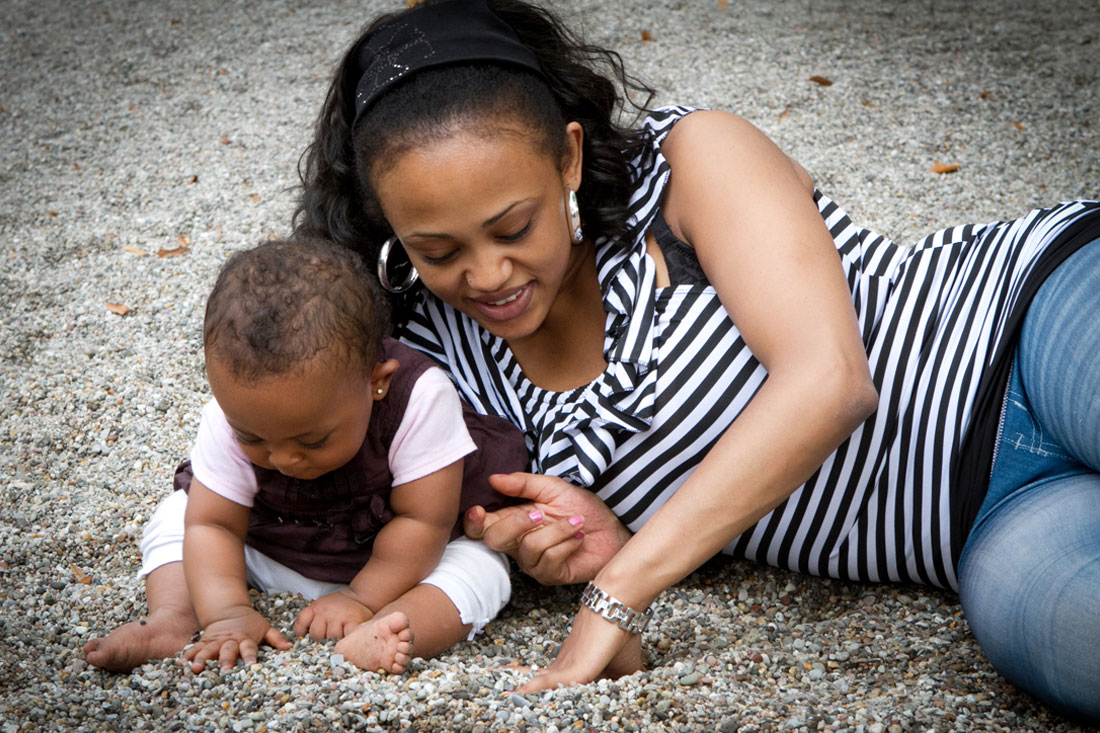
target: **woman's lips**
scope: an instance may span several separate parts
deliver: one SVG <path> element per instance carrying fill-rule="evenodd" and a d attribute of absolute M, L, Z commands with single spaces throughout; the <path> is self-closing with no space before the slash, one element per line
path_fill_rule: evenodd
<path fill-rule="evenodd" d="M 469 299 L 474 308 L 488 320 L 493 321 L 505 321 L 518 317 L 526 309 L 530 302 L 533 289 L 530 282 L 520 288 L 512 289 L 490 296 Z"/>

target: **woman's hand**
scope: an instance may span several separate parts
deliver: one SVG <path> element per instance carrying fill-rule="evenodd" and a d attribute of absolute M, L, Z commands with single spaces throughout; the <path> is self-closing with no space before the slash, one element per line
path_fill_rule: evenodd
<path fill-rule="evenodd" d="M 585 684 L 601 676 L 613 679 L 644 669 L 642 657 L 640 636 L 620 629 L 617 625 L 601 618 L 585 607 L 577 613 L 571 632 L 563 644 L 554 662 L 521 687 L 519 691 L 524 693 L 552 689 L 562 685 Z"/>
<path fill-rule="evenodd" d="M 222 669 L 231 669 L 239 658 L 247 665 L 256 663 L 258 654 L 258 644 L 265 642 L 280 650 L 290 649 L 291 645 L 282 633 L 270 625 L 268 621 L 252 608 L 236 609 L 233 615 L 209 624 L 204 630 L 200 640 L 183 652 L 181 664 L 189 664 L 193 673 L 203 672 L 207 660 L 218 659 Z"/>
<path fill-rule="evenodd" d="M 588 490 L 573 485 L 559 478 L 527 473 L 491 475 L 490 484 L 501 493 L 531 501 L 487 514 L 482 507 L 473 507 L 464 517 L 465 532 L 471 539 L 481 539 L 492 549 L 506 553 L 515 559 L 522 570 L 543 585 L 571 584 L 591 580 L 631 537 L 630 533 L 600 499 Z"/>

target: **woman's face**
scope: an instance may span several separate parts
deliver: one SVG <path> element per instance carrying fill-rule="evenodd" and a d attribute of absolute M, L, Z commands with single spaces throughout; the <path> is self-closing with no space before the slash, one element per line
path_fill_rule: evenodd
<path fill-rule="evenodd" d="M 580 186 L 582 128 L 576 122 L 567 125 L 564 161 L 540 147 L 537 136 L 519 124 L 490 131 L 461 132 L 402 153 L 373 181 L 384 215 L 403 244 L 426 287 L 445 302 L 474 319 L 493 334 L 511 342 L 534 335 L 544 323 L 557 298 L 577 270 L 586 248 L 572 245 L 566 202 L 569 191 Z"/>

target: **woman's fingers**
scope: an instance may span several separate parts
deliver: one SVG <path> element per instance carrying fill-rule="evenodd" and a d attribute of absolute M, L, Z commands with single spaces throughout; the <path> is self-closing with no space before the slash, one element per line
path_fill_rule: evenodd
<path fill-rule="evenodd" d="M 583 539 L 583 518 L 575 517 L 568 520 L 547 521 L 536 530 L 529 532 L 520 539 L 518 550 L 514 556 L 521 570 L 545 585 L 558 585 L 573 582 L 567 561 L 580 546 Z"/>
<path fill-rule="evenodd" d="M 485 528 L 481 538 L 489 548 L 514 556 L 522 537 L 536 528 L 545 518 L 543 512 L 532 505 L 511 506 L 490 514 L 486 519 Z"/>

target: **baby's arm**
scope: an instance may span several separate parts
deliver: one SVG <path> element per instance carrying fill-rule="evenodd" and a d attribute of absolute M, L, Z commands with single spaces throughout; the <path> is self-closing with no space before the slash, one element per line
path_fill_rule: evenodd
<path fill-rule="evenodd" d="M 189 490 L 184 539 L 184 571 L 193 605 L 203 633 L 202 639 L 184 652 L 183 659 L 190 662 L 192 671 L 201 672 L 207 660 L 218 658 L 223 668 L 231 668 L 239 657 L 247 664 L 256 663 L 258 644 L 263 641 L 283 650 L 291 646 L 285 637 L 252 608 L 248 593 L 244 553 L 244 538 L 247 531 L 250 509 L 212 491 L 194 479 Z"/>
<path fill-rule="evenodd" d="M 342 637 L 377 611 L 398 598 L 422 581 L 438 564 L 457 519 L 464 462 L 460 460 L 418 479 L 393 487 L 390 500 L 395 517 L 380 530 L 375 539 L 370 559 L 351 582 L 348 589 L 322 597 L 301 612 L 294 625 L 294 631 L 302 636 L 308 631 L 314 639 Z"/>

